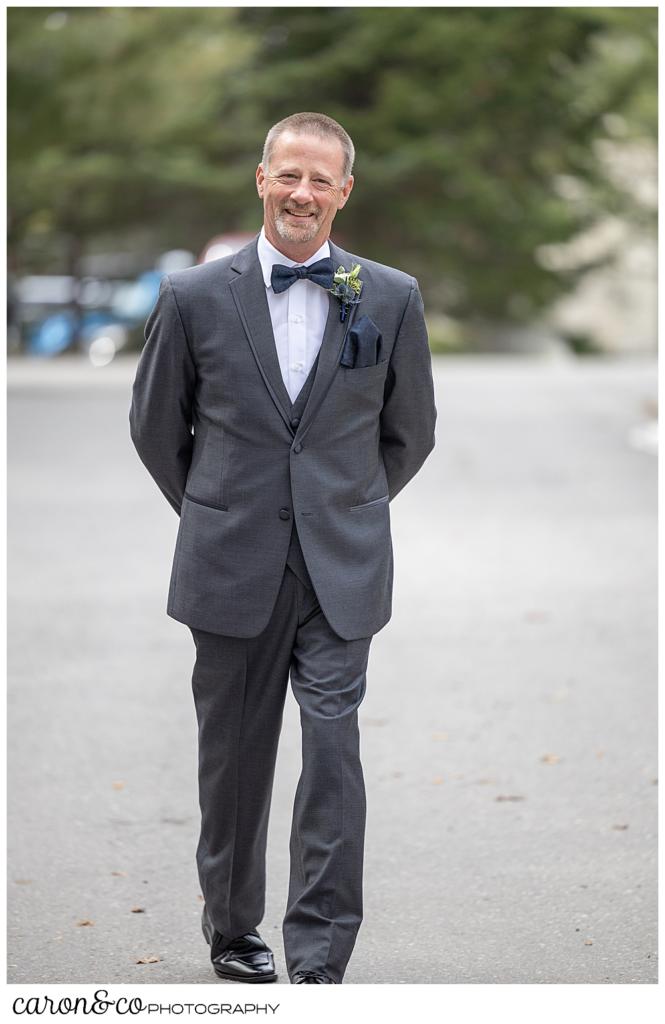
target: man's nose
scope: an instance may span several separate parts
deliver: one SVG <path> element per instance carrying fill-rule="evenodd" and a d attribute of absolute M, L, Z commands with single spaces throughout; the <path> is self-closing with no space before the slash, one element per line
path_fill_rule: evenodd
<path fill-rule="evenodd" d="M 312 201 L 313 195 L 310 183 L 305 180 L 301 180 L 291 194 L 291 198 L 302 205 L 305 205 Z"/>

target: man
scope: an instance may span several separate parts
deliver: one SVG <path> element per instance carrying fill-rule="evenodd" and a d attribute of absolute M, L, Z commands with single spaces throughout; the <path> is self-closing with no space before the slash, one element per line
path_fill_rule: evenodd
<path fill-rule="evenodd" d="M 202 821 L 197 861 L 204 901 L 203 928 L 218 977 L 255 982 L 276 980 L 273 955 L 256 930 L 264 914 L 266 836 L 276 754 L 289 675 L 301 711 L 302 769 L 295 796 L 290 844 L 290 882 L 282 935 L 291 983 L 341 983 L 362 918 L 362 873 L 366 804 L 359 750 L 358 720 L 372 636 L 390 620 L 393 568 L 389 503 L 419 469 L 434 446 L 435 409 L 430 356 L 421 299 L 415 279 L 395 269 L 352 255 L 328 241 L 333 219 L 352 194 L 354 148 L 340 124 L 319 113 L 299 113 L 280 121 L 269 131 L 255 180 L 265 213 L 261 234 L 234 255 L 166 276 L 146 327 L 146 344 L 138 366 L 130 415 L 131 434 L 141 459 L 180 518 L 167 612 L 191 628 L 197 652 L 192 681 L 199 731 L 199 794 Z"/>

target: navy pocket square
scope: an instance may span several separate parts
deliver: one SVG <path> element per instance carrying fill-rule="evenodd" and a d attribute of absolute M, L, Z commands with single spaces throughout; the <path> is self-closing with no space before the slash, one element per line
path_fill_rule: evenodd
<path fill-rule="evenodd" d="M 356 368 L 371 366 L 377 364 L 380 360 L 382 336 L 377 326 L 367 315 L 363 315 L 348 330 L 340 363 L 343 367 Z"/>

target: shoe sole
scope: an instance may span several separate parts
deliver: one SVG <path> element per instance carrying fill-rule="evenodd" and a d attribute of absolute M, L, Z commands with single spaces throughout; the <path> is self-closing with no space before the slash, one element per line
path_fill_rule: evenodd
<path fill-rule="evenodd" d="M 278 977 L 277 973 L 270 975 L 251 977 L 239 977 L 236 975 L 227 974 L 217 969 L 217 967 L 213 964 L 213 968 L 217 976 L 225 980 L 247 983 L 254 983 L 275 982 Z"/>

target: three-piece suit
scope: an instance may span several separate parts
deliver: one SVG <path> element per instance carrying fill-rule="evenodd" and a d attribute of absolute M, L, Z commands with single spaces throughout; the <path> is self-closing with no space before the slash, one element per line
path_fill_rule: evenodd
<path fill-rule="evenodd" d="M 288 973 L 312 968 L 341 983 L 362 918 L 362 873 L 366 802 L 359 748 L 358 708 L 364 696 L 371 639 L 391 618 L 393 566 L 389 503 L 417 472 L 434 446 L 435 408 L 430 354 L 418 284 L 410 275 L 328 245 L 335 268 L 361 264 L 362 294 L 342 321 L 340 300 L 332 294 L 318 356 L 294 401 L 288 393 L 281 371 L 255 238 L 236 254 L 165 276 L 145 331 L 146 342 L 135 378 L 130 416 L 131 435 L 141 459 L 180 518 L 166 612 L 191 628 L 197 650 L 192 682 L 199 730 L 199 795 L 202 824 L 196 864 L 208 912 L 218 932 L 231 938 L 255 928 L 264 914 L 266 836 L 276 754 L 288 679 L 299 705 L 302 730 L 302 771 L 295 795 L 290 844 L 290 882 L 283 932 Z"/>

